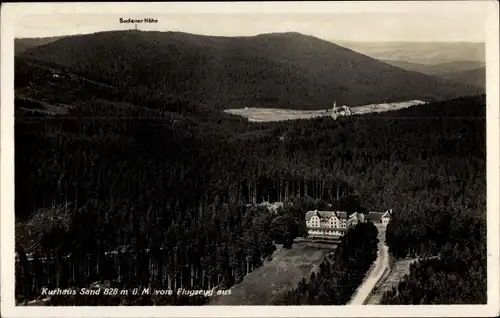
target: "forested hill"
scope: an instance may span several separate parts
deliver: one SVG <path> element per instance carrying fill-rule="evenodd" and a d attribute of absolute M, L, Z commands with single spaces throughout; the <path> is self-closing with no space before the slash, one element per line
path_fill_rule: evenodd
<path fill-rule="evenodd" d="M 64 36 L 55 36 L 53 37 L 31 38 L 17 38 L 14 40 L 15 54 L 20 54 L 27 50 L 27 49 L 46 44 L 53 42 L 60 39 L 64 38 Z"/>
<path fill-rule="evenodd" d="M 474 61 L 458 61 L 432 65 L 423 64 L 400 61 L 384 60 L 387 63 L 407 70 L 419 72 L 424 74 L 446 78 L 453 81 L 475 86 L 484 89 L 486 85 L 486 68 L 484 62 Z"/>
<path fill-rule="evenodd" d="M 332 43 L 310 36 L 294 33 L 265 34 L 251 37 L 216 37 L 174 32 L 115 31 L 67 37 L 48 44 L 28 49 L 22 56 L 56 64 L 92 79 L 121 87 L 142 86 L 173 96 L 222 108 L 249 107 L 268 107 L 306 109 L 317 109 L 331 107 L 333 100 L 353 106 L 387 101 L 418 100 L 437 100 L 481 93 L 475 87 L 400 69 Z"/>
<path fill-rule="evenodd" d="M 460 72 L 452 73 L 445 74 L 443 77 L 451 79 L 458 82 L 467 83 L 471 85 L 485 89 L 486 87 L 486 68 L 477 68 L 479 69 L 474 69 Z"/>

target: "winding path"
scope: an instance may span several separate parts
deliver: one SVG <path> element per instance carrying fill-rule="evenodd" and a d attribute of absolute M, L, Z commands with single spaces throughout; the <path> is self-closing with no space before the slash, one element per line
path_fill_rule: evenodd
<path fill-rule="evenodd" d="M 379 232 L 378 237 L 379 241 L 378 246 L 377 258 L 374 263 L 374 265 L 369 270 L 364 280 L 355 293 L 348 304 L 349 305 L 364 305 L 366 300 L 367 300 L 377 283 L 382 277 L 385 271 L 388 267 L 388 248 L 385 244 L 385 226 L 377 225 L 377 228 Z"/>

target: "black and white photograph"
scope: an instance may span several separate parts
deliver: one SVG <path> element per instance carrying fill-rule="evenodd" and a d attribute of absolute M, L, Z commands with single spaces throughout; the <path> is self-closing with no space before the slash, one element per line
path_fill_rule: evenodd
<path fill-rule="evenodd" d="M 498 186 L 498 2 L 488 1 L 370 1 L 365 2 L 201 3 L 34 3 L 2 5 L 2 246 L 2 316 L 80 316 L 97 306 L 92 316 L 307 316 L 311 317 L 413 315 L 499 315 Z"/>

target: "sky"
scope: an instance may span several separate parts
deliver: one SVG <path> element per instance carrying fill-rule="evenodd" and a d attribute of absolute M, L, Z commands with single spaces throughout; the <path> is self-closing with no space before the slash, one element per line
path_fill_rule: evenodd
<path fill-rule="evenodd" d="M 43 37 L 74 34 L 84 34 L 110 30 L 133 29 L 135 24 L 124 24 L 119 22 L 120 18 L 126 19 L 130 18 L 137 19 L 152 18 L 157 19 L 159 23 L 150 24 L 138 23 L 139 30 L 178 31 L 198 34 L 226 36 L 248 36 L 265 33 L 294 31 L 328 40 L 367 41 L 446 41 L 483 42 L 485 33 L 484 25 L 487 14 L 487 7 L 479 5 L 485 1 L 476 1 L 475 4 L 449 6 L 432 3 L 420 7 L 409 2 L 395 9 L 389 5 L 369 6 L 362 6 L 362 1 L 353 4 L 333 5 L 323 10 L 320 5 L 307 5 L 302 11 L 295 2 L 294 7 L 276 6 L 271 11 L 272 6 L 262 7 L 269 10 L 259 9 L 258 4 L 254 4 L 251 10 L 242 11 L 234 8 L 214 10 L 212 5 L 210 10 L 199 9 L 205 4 L 198 4 L 197 9 L 169 10 L 168 5 L 158 6 L 160 4 L 146 3 L 140 9 L 134 8 L 127 9 L 125 4 L 121 3 L 122 8 L 113 7 L 81 10 L 69 7 L 64 10 L 54 10 L 55 6 L 48 10 L 29 10 L 16 16 L 14 27 L 15 37 Z"/>

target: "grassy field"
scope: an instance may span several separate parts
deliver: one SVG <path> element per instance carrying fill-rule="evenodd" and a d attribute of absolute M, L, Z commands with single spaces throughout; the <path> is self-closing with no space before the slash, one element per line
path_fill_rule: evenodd
<path fill-rule="evenodd" d="M 235 115 L 239 115 L 248 118 L 249 121 L 254 122 L 282 121 L 286 120 L 305 119 L 313 118 L 318 117 L 325 116 L 329 115 L 329 110 L 294 110 L 286 109 L 264 108 L 253 108 L 232 109 L 228 109 L 224 111 Z"/>
<path fill-rule="evenodd" d="M 312 243 L 301 241 L 294 244 L 291 249 L 287 250 L 280 247 L 275 252 L 271 261 L 265 263 L 264 265 L 247 275 L 242 282 L 236 285 L 231 288 L 231 295 L 226 295 L 211 299 L 210 305 L 270 305 L 287 291 L 295 287 L 302 278 L 308 279 L 312 271 L 316 270 L 326 254 L 335 250 L 335 245 L 316 243 Z"/>
<path fill-rule="evenodd" d="M 373 104 L 356 107 L 350 110 L 355 114 L 364 114 L 378 112 L 382 112 L 396 110 L 424 104 L 425 102 L 418 100 L 410 100 L 412 101 L 407 101 L 395 103 L 389 103 Z"/>
<path fill-rule="evenodd" d="M 245 107 L 247 108 L 235 109 L 227 109 L 225 112 L 246 117 L 249 121 L 254 122 L 283 121 L 287 120 L 304 119 L 326 116 L 330 116 L 330 110 L 322 109 L 324 110 L 297 110 L 268 108 L 263 108 Z M 383 112 L 391 110 L 395 110 L 409 107 L 422 104 L 424 102 L 416 100 L 394 103 L 373 104 L 350 108 L 354 115 L 371 113 L 376 112 Z"/>

